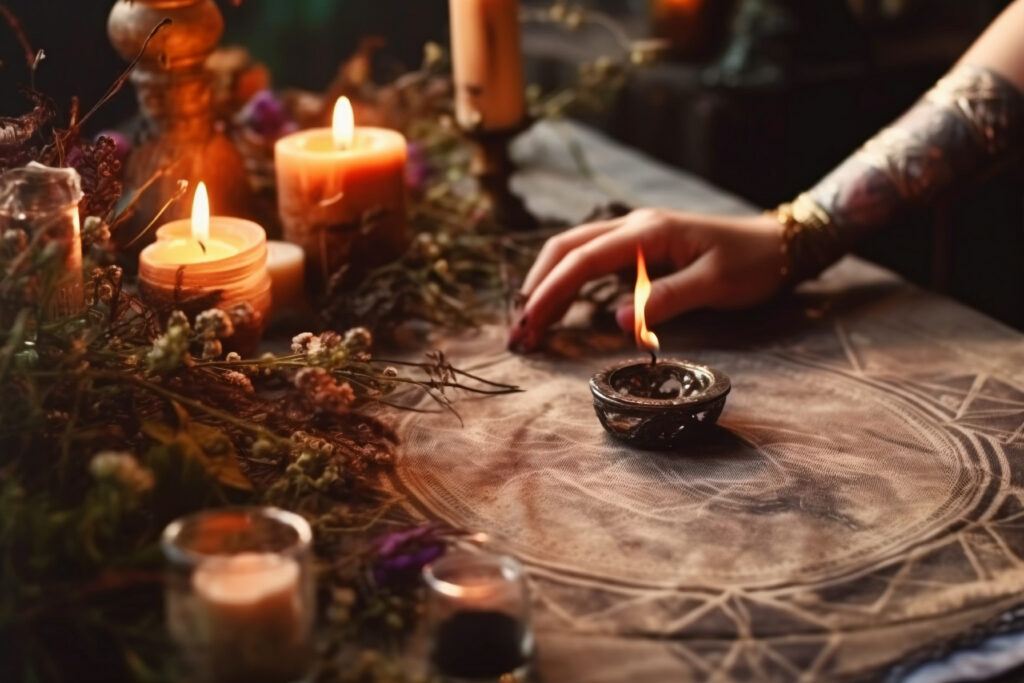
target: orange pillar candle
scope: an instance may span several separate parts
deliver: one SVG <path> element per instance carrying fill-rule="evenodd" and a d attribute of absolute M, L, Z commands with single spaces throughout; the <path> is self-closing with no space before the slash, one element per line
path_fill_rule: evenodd
<path fill-rule="evenodd" d="M 525 114 L 525 99 L 518 8 L 518 0 L 449 0 L 452 57 L 455 87 L 456 116 L 460 126 L 468 130 L 497 131 L 514 129 L 522 124 Z"/>
<path fill-rule="evenodd" d="M 139 291 L 147 303 L 163 313 L 179 309 L 191 317 L 208 308 L 228 309 L 245 301 L 252 306 L 254 315 L 249 323 L 236 326 L 235 333 L 224 342 L 227 348 L 244 353 L 255 351 L 271 307 L 271 283 L 266 266 L 267 255 L 266 234 L 262 227 L 250 221 L 230 217 L 210 216 L 209 203 L 205 185 L 200 182 L 195 193 L 192 218 L 174 221 L 161 226 L 156 233 L 156 241 L 144 248 L 139 257 Z"/>
<path fill-rule="evenodd" d="M 344 96 L 336 103 L 333 126 L 300 131 L 284 137 L 275 144 L 275 160 L 279 209 L 286 240 L 304 247 L 311 276 L 321 285 L 342 266 L 372 267 L 398 258 L 407 243 L 407 219 L 405 209 L 405 181 L 406 139 L 395 130 L 354 125 L 351 103 Z"/>

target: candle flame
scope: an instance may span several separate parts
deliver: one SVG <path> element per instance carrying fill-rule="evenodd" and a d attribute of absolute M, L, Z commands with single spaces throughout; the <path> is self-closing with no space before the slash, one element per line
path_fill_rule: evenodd
<path fill-rule="evenodd" d="M 645 307 L 651 292 L 651 283 L 649 279 L 642 250 L 638 245 L 637 250 L 637 279 L 634 296 L 634 321 L 636 343 L 638 347 L 653 353 L 660 348 L 657 336 L 646 327 Z"/>
<path fill-rule="evenodd" d="M 195 192 L 192 209 L 191 228 L 193 238 L 197 240 L 201 245 L 205 245 L 209 241 L 210 227 L 210 208 L 208 195 L 206 187 L 203 182 L 199 182 Z"/>
<path fill-rule="evenodd" d="M 347 97 L 341 96 L 336 103 L 333 112 L 333 121 L 332 130 L 335 147 L 339 149 L 348 149 L 353 143 L 355 130 L 354 119 L 354 115 L 351 103 Z"/>

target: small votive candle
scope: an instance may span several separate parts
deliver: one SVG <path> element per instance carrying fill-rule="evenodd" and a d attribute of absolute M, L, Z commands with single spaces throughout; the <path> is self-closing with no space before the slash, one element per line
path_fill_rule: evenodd
<path fill-rule="evenodd" d="M 164 532 L 162 546 L 169 565 L 166 598 L 168 629 L 179 647 L 190 681 L 266 683 L 302 680 L 309 670 L 315 607 L 311 562 L 311 531 L 307 522 L 298 515 L 274 508 L 244 507 L 206 511 L 173 522 Z"/>
<path fill-rule="evenodd" d="M 513 557 L 482 551 L 457 551 L 446 555 L 424 568 L 423 574 L 428 590 L 427 615 L 430 632 L 430 657 L 432 668 L 443 680 L 458 681 L 474 680 L 512 682 L 525 681 L 530 671 L 534 647 L 530 616 L 529 594 L 522 565 Z"/>
<path fill-rule="evenodd" d="M 383 128 L 355 126 L 351 105 L 346 98 L 340 98 L 335 107 L 333 126 L 300 131 L 283 137 L 275 143 L 275 162 L 279 211 L 285 239 L 304 248 L 314 284 L 321 288 L 343 265 L 358 273 L 395 259 L 403 252 L 408 240 L 405 191 L 406 140 L 399 132 Z"/>
<path fill-rule="evenodd" d="M 225 348 L 244 354 L 254 351 L 260 340 L 271 306 L 271 280 L 267 271 L 267 243 L 265 230 L 257 224 L 243 219 L 209 215 L 209 207 L 204 185 L 200 183 L 196 192 L 192 218 L 174 221 L 161 226 L 156 233 L 156 241 L 141 251 L 139 259 L 139 291 L 146 303 L 164 314 L 177 309 L 192 317 L 209 308 L 228 309 L 245 301 L 252 306 L 254 317 L 248 323 L 237 325 L 233 335 L 225 340 Z"/>

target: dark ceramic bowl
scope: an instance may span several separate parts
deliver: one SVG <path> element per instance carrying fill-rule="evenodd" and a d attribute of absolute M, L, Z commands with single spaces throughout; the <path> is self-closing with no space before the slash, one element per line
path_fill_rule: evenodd
<path fill-rule="evenodd" d="M 682 446 L 715 424 L 723 408 L 732 384 L 726 375 L 710 367 L 685 361 L 663 359 L 654 364 L 645 360 L 631 360 L 620 363 L 595 374 L 590 382 L 596 413 L 601 423 L 610 434 L 638 448 L 657 450 L 670 450 Z"/>

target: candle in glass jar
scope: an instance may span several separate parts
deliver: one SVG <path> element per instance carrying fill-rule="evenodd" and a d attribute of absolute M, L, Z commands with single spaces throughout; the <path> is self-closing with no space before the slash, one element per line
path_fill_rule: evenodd
<path fill-rule="evenodd" d="M 252 352 L 258 343 L 271 306 L 271 284 L 266 267 L 267 251 L 265 230 L 253 222 L 235 218 L 210 215 L 209 202 L 204 183 L 199 183 L 194 197 L 192 218 L 170 222 L 160 227 L 156 233 L 156 241 L 145 248 L 139 255 L 139 290 L 144 300 L 159 311 L 181 310 L 191 317 L 208 308 L 218 307 L 225 310 L 244 302 L 252 305 L 253 319 L 244 324 L 237 325 L 234 334 L 225 341 L 225 348 L 243 353 Z"/>
<path fill-rule="evenodd" d="M 204 683 L 274 683 L 303 680 L 310 668 L 315 610 L 315 597 L 310 560 L 311 529 L 301 517 L 279 509 L 242 507 L 207 510 L 173 522 L 164 532 L 162 546 L 169 563 L 165 594 L 168 629 L 179 649 L 184 667 L 182 679 Z"/>
<path fill-rule="evenodd" d="M 214 641 L 218 638 L 237 638 L 244 635 L 248 640 L 272 647 L 289 643 L 304 637 L 301 598 L 299 587 L 300 571 L 298 563 L 292 558 L 274 553 L 245 552 L 219 559 L 212 559 L 195 570 L 192 581 L 210 639 Z"/>
<path fill-rule="evenodd" d="M 525 115 L 525 100 L 518 10 L 518 0 L 449 0 L 451 45 L 455 91 L 456 117 L 461 127 L 470 130 L 495 131 L 514 129 L 522 123 Z"/>
<path fill-rule="evenodd" d="M 336 102 L 332 127 L 304 130 L 281 138 L 274 146 L 279 208 L 286 240 L 303 247 L 315 282 L 321 285 L 340 268 L 347 265 L 358 270 L 383 264 L 398 257 L 407 244 L 407 223 L 405 209 L 405 183 L 406 139 L 395 130 L 355 125 L 350 102 L 344 96 Z"/>

